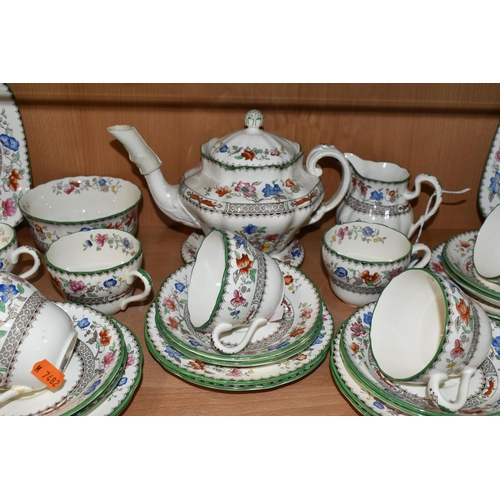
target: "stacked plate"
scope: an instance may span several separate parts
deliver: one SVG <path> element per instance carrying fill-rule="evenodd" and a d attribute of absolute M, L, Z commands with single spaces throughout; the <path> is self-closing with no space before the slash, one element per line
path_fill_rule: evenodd
<path fill-rule="evenodd" d="M 142 374 L 143 354 L 139 343 L 134 333 L 125 326 L 114 319 L 93 309 L 71 303 L 55 303 L 69 315 L 77 332 L 78 342 L 72 357 L 65 371 L 64 383 L 55 391 L 47 390 L 30 394 L 11 400 L 0 407 L 0 415 L 15 415 L 19 416 L 30 415 L 90 415 L 94 416 L 117 415 L 124 410 L 139 384 Z"/>
<path fill-rule="evenodd" d="M 154 302 L 149 308 L 146 319 L 145 332 L 146 343 L 152 355 L 168 371 L 189 382 L 202 386 L 233 391 L 257 390 L 271 388 L 300 379 L 315 369 L 326 357 L 334 327 L 332 318 L 321 299 L 318 291 L 314 285 L 302 272 L 287 264 L 279 263 L 286 284 L 282 318 L 260 328 L 244 350 L 234 355 L 222 354 L 213 347 L 210 335 L 194 329 L 190 323 L 186 305 L 190 278 L 193 264 L 188 264 L 166 278 L 157 294 Z M 235 342 L 245 333 L 243 329 L 231 333 L 224 342 Z"/>
<path fill-rule="evenodd" d="M 426 399 L 426 386 L 397 383 L 384 377 L 373 359 L 370 346 L 370 331 L 372 314 L 376 303 L 373 302 L 357 310 L 340 328 L 334 340 L 330 362 L 331 371 L 339 389 L 362 415 L 385 415 L 398 416 L 402 415 L 425 416 L 492 415 L 500 415 L 500 346 L 500 325 L 492 320 L 492 343 L 488 356 L 472 378 L 467 401 L 462 409 L 453 413 L 441 410 Z M 447 398 L 454 400 L 458 392 L 459 379 L 449 379 L 442 391 Z"/>

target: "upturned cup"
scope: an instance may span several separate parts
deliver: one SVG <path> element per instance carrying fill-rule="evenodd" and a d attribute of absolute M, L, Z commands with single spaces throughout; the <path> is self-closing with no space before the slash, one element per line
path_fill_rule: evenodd
<path fill-rule="evenodd" d="M 255 332 L 269 321 L 281 307 L 284 295 L 284 280 L 280 268 L 274 259 L 256 249 L 242 237 L 229 231 L 213 230 L 204 239 L 197 253 L 188 288 L 187 304 L 190 322 L 194 328 L 211 334 L 213 343 L 217 349 L 224 353 L 231 354 L 240 352 L 251 340 Z M 231 343 L 230 333 L 242 326 L 247 330 L 237 343 Z M 220 340 L 224 336 L 225 344 Z"/>
<path fill-rule="evenodd" d="M 45 254 L 45 263 L 54 283 L 63 293 L 68 301 L 92 307 L 107 314 L 113 314 L 125 310 L 130 303 L 144 299 L 151 293 L 152 281 L 148 273 L 141 268 L 143 257 L 141 242 L 128 232 L 115 229 L 94 229 L 96 230 L 83 231 L 64 236 L 51 244 Z M 134 295 L 133 284 L 137 277 L 143 283 L 144 291 Z"/>
<path fill-rule="evenodd" d="M 499 252 L 500 244 L 500 205 L 498 205 L 488 216 L 483 223 L 477 234 L 476 241 L 473 250 L 473 264 L 478 274 L 483 278 L 497 284 L 500 284 L 500 256 Z"/>
<path fill-rule="evenodd" d="M 47 389 L 47 385 L 32 373 L 36 364 L 45 361 L 63 373 L 70 360 L 77 341 L 77 335 L 71 319 L 65 312 L 43 296 L 35 287 L 25 280 L 8 272 L 1 272 L 0 278 L 0 405 L 19 395 Z"/>
<path fill-rule="evenodd" d="M 5 223 L 0 223 L 0 271 L 4 271 L 11 272 L 22 254 L 29 254 L 33 259 L 33 265 L 26 271 L 18 275 L 22 278 L 27 278 L 32 276 L 39 268 L 41 264 L 40 254 L 36 249 L 28 245 L 22 246 L 18 246 L 17 234 L 14 228 Z"/>
<path fill-rule="evenodd" d="M 392 280 L 382 293 L 375 305 L 371 321 L 370 344 L 374 358 L 382 373 L 389 379 L 399 382 L 426 385 L 429 399 L 442 409 L 454 412 L 462 408 L 468 398 L 470 381 L 476 370 L 486 357 L 491 345 L 491 324 L 485 313 L 457 287 L 446 279 L 425 269 L 408 269 Z M 451 377 L 460 377 L 460 384 L 456 401 L 449 401 L 441 392 L 440 386 Z"/>
<path fill-rule="evenodd" d="M 412 255 L 416 252 L 423 252 L 422 258 L 412 267 L 425 267 L 431 258 L 431 252 L 428 246 L 420 243 L 413 245 L 405 234 L 382 224 L 365 222 L 352 222 L 333 226 L 323 235 L 322 256 L 327 270 L 332 291 L 343 301 L 350 305 L 357 307 L 364 305 L 377 299 L 392 279 L 409 267 Z"/>

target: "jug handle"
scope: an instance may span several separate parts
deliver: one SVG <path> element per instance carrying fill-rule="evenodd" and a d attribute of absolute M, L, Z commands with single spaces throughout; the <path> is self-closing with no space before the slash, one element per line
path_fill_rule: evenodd
<path fill-rule="evenodd" d="M 349 163 L 342 152 L 332 145 L 320 144 L 311 150 L 306 162 L 305 170 L 309 173 L 319 178 L 322 173 L 322 169 L 317 163 L 322 157 L 332 157 L 338 160 L 342 167 L 342 175 L 340 185 L 335 194 L 327 201 L 321 204 L 309 220 L 308 224 L 314 223 L 321 219 L 323 215 L 336 207 L 343 199 L 347 193 L 351 182 L 351 171 Z"/>
<path fill-rule="evenodd" d="M 427 182 L 434 186 L 435 190 L 433 194 L 436 198 L 431 208 L 426 210 L 426 211 L 410 228 L 407 235 L 409 239 L 418 228 L 424 224 L 427 220 L 435 214 L 442 201 L 443 190 L 440 182 L 438 178 L 432 175 L 421 173 L 415 179 L 415 187 L 413 192 L 408 190 L 406 190 L 403 196 L 406 200 L 411 200 L 417 198 L 421 192 L 421 185 L 423 182 Z"/>

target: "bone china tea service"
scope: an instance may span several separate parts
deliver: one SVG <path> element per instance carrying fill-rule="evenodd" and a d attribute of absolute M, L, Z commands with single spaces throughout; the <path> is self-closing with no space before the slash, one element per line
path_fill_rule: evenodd
<path fill-rule="evenodd" d="M 412 245 L 408 238 L 402 233 L 382 224 L 363 222 L 353 222 L 334 226 L 327 231 L 323 237 L 322 254 L 332 290 L 340 299 L 349 304 L 358 307 L 375 300 L 392 279 L 407 268 L 413 253 L 422 251 L 424 256 L 412 267 L 425 267 L 430 260 L 431 252 L 427 245 L 419 243 Z"/>
<path fill-rule="evenodd" d="M 77 232 L 54 241 L 45 253 L 45 263 L 54 283 L 63 293 L 69 301 L 93 307 L 105 313 L 112 314 L 125 310 L 130 303 L 142 300 L 151 293 L 152 281 L 148 273 L 141 268 L 143 257 L 141 242 L 128 232 L 115 229 L 96 229 L 94 230 Z M 142 283 L 145 290 L 133 296 L 133 283 L 137 277 Z"/>
<path fill-rule="evenodd" d="M 160 169 L 161 162 L 133 127 L 126 125 L 109 126 L 108 131 L 125 145 L 132 162 L 136 163 L 144 176 L 157 206 L 172 219 L 194 228 L 201 228 L 206 235 L 213 228 L 229 230 L 245 238 L 259 250 L 281 260 L 301 227 L 319 221 L 325 213 L 337 207 L 347 192 L 351 178 L 351 172 L 348 162 L 342 153 L 332 145 L 317 145 L 308 155 L 303 166 L 304 153 L 299 144 L 262 130 L 264 116 L 256 109 L 245 114 L 245 128 L 220 138 L 214 138 L 201 146 L 202 163 L 184 174 L 178 185 L 169 185 L 164 179 Z M 322 170 L 317 161 L 325 157 L 332 157 L 340 162 L 342 169 L 341 181 L 336 193 L 324 202 L 324 185 L 320 179 Z"/>

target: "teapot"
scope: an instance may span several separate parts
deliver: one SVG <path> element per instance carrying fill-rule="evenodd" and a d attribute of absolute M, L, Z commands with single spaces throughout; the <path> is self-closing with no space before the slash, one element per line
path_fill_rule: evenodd
<path fill-rule="evenodd" d="M 333 145 L 320 144 L 312 149 L 303 165 L 304 152 L 299 144 L 262 130 L 264 116 L 257 110 L 252 110 L 245 114 L 245 128 L 220 138 L 214 138 L 201 146 L 201 163 L 184 174 L 178 185 L 169 185 L 160 170 L 161 161 L 132 126 L 120 125 L 109 127 L 108 131 L 126 147 L 131 161 L 137 165 L 144 176 L 155 202 L 161 210 L 173 220 L 202 230 L 206 236 L 213 228 L 231 231 L 244 238 L 259 250 L 279 260 L 283 260 L 295 246 L 294 237 L 303 226 L 319 221 L 324 214 L 338 206 L 348 191 L 351 180 L 350 166 L 344 155 Z M 325 190 L 321 179 L 322 169 L 317 163 L 323 157 L 333 157 L 340 162 L 342 169 L 341 180 L 336 192 L 327 201 L 323 201 Z"/>
<path fill-rule="evenodd" d="M 413 192 L 407 187 L 411 176 L 408 170 L 394 163 L 365 160 L 351 153 L 343 153 L 351 165 L 352 175 L 352 182 L 348 193 L 337 208 L 336 215 L 337 224 L 355 221 L 372 222 L 384 224 L 403 233 L 409 238 L 431 217 L 436 213 L 442 201 L 443 190 L 438 178 L 430 174 L 422 173 L 416 176 Z M 424 182 L 431 184 L 435 188 L 432 196 L 436 198 L 431 207 L 414 223 L 413 213 L 410 201 L 417 198 L 421 192 L 421 184 Z"/>

